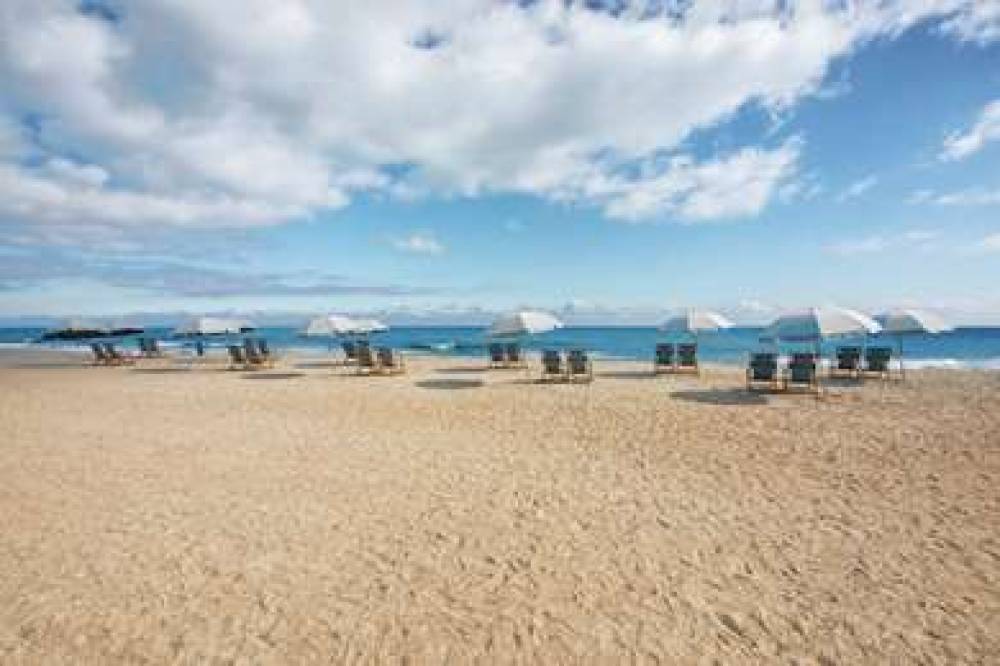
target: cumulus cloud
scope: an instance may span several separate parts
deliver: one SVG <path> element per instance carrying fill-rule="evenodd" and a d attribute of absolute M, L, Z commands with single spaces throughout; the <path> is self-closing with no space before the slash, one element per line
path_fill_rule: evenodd
<path fill-rule="evenodd" d="M 394 237 L 389 239 L 390 244 L 398 251 L 415 254 L 436 255 L 445 252 L 445 246 L 431 234 L 426 232 L 416 232 L 407 236 L 401 237 Z"/>
<path fill-rule="evenodd" d="M 1000 98 L 989 103 L 984 107 L 975 123 L 968 131 L 951 133 L 945 140 L 939 159 L 946 161 L 961 160 L 981 150 L 989 143 L 1000 139 Z"/>
<path fill-rule="evenodd" d="M 964 41 L 974 42 L 983 45 L 1000 39 L 1000 3 L 993 0 L 976 0 L 967 7 L 942 23 L 941 30 L 945 33 L 956 37 Z"/>
<path fill-rule="evenodd" d="M 980 22 L 985 15 L 974 0 L 903 0 L 855 3 L 705 0 L 675 5 L 657 2 L 501 2 L 494 0 L 334 3 L 317 0 L 148 0 L 137 4 L 116 0 L 8 0 L 0 5 L 0 214 L 23 223 L 53 224 L 72 218 L 77 225 L 169 225 L 207 227 L 275 224 L 347 205 L 361 191 L 402 197 L 514 192 L 601 206 L 610 217 L 634 220 L 670 215 L 691 221 L 752 215 L 761 210 L 794 171 L 798 146 L 749 147 L 732 155 L 691 157 L 682 143 L 694 130 L 715 126 L 751 104 L 777 112 L 823 90 L 828 65 L 869 39 L 899 33 L 925 18 Z"/>

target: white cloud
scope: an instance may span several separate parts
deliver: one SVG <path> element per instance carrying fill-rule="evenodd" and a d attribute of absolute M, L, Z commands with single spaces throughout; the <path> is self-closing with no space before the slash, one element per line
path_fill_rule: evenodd
<path fill-rule="evenodd" d="M 897 235 L 889 235 L 877 234 L 858 239 L 851 239 L 835 242 L 826 246 L 826 251 L 839 256 L 850 257 L 863 255 L 878 254 L 894 250 L 903 250 L 908 251 L 921 250 L 925 251 L 931 248 L 930 242 L 939 236 L 939 231 L 923 229 L 917 229 L 904 232 Z"/>
<path fill-rule="evenodd" d="M 921 204 L 928 203 L 945 206 L 983 206 L 1000 204 L 1000 190 L 991 190 L 980 188 L 972 188 L 948 193 L 937 193 L 931 190 L 920 190 L 915 192 L 908 198 L 908 202 L 914 204 Z"/>
<path fill-rule="evenodd" d="M 610 216 L 631 220 L 669 215 L 692 221 L 757 214 L 794 174 L 798 145 L 746 149 L 730 155 L 692 158 L 678 149 L 693 130 L 716 126 L 749 104 L 780 113 L 808 95 L 822 94 L 829 64 L 874 37 L 897 34 L 925 18 L 980 19 L 983 14 L 971 0 L 899 0 L 875 3 L 786 2 L 705 0 L 684 8 L 680 19 L 654 4 L 634 1 L 619 15 L 553 0 L 528 4 L 487 0 L 339 3 L 316 0 L 147 0 L 140 3 L 108 2 L 116 21 L 81 12 L 68 0 L 8 0 L 0 4 L 0 143 L 3 213 L 23 224 L 73 218 L 82 224 L 250 225 L 273 224 L 348 204 L 353 193 L 363 191 L 405 198 L 515 192 L 598 205 Z M 23 118 L 32 118 L 31 138 L 20 127 Z"/>
<path fill-rule="evenodd" d="M 942 24 L 941 28 L 944 33 L 954 36 L 964 41 L 976 42 L 982 45 L 1000 39 L 1000 3 L 995 0 L 974 0 L 964 10 L 959 12 Z"/>
<path fill-rule="evenodd" d="M 995 234 L 988 235 L 980 240 L 977 246 L 982 251 L 991 252 L 1000 252 L 1000 233 L 993 233 Z"/>
<path fill-rule="evenodd" d="M 983 109 L 974 125 L 967 132 L 956 132 L 949 135 L 945 140 L 939 159 L 947 161 L 951 161 L 963 159 L 977 152 L 985 147 L 987 143 L 1000 140 L 1000 98 L 987 104 Z"/>
<path fill-rule="evenodd" d="M 446 249 L 444 245 L 431 234 L 417 232 L 401 238 L 390 238 L 390 244 L 396 249 L 402 252 L 435 255 L 443 253 Z"/>
<path fill-rule="evenodd" d="M 604 213 L 613 218 L 634 221 L 665 213 L 693 222 L 722 218 L 745 217 L 757 214 L 765 207 L 778 187 L 793 175 L 800 150 L 800 142 L 793 140 L 772 151 L 749 148 L 719 159 L 697 163 L 687 156 L 673 157 L 659 173 L 655 167 L 647 169 L 645 175 L 636 179 L 598 173 L 583 183 L 583 198 L 605 200 Z"/>
<path fill-rule="evenodd" d="M 875 186 L 878 182 L 878 177 L 873 174 L 852 183 L 842 192 L 837 196 L 837 201 L 843 202 L 860 196 Z"/>

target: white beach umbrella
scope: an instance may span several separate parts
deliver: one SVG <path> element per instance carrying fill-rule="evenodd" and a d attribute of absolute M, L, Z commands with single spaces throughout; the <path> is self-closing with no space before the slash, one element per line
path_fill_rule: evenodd
<path fill-rule="evenodd" d="M 174 329 L 174 335 L 183 336 L 210 335 L 221 335 L 239 333 L 245 330 L 255 328 L 252 324 L 245 320 L 211 317 L 195 317 Z"/>
<path fill-rule="evenodd" d="M 879 315 L 876 319 L 881 323 L 883 332 L 894 335 L 917 334 L 926 333 L 935 334 L 952 330 L 952 326 L 936 315 L 925 311 L 913 309 L 898 309 Z"/>
<path fill-rule="evenodd" d="M 881 323 L 884 333 L 897 336 L 898 349 L 900 360 L 900 374 L 905 377 L 905 368 L 903 362 L 903 337 L 907 335 L 924 334 L 936 334 L 953 330 L 952 326 L 936 315 L 925 311 L 913 309 L 896 309 L 880 315 L 876 319 Z"/>
<path fill-rule="evenodd" d="M 881 331 L 881 327 L 875 320 L 860 312 L 851 309 L 832 306 L 822 306 L 783 314 L 767 327 L 761 337 L 792 342 L 819 342 L 827 338 L 871 335 Z"/>
<path fill-rule="evenodd" d="M 500 316 L 495 320 L 487 331 L 487 335 L 491 337 L 510 337 L 524 335 L 535 335 L 559 328 L 563 326 L 562 322 L 552 315 L 546 312 L 525 310 L 510 313 Z"/>
<path fill-rule="evenodd" d="M 355 333 L 366 334 L 386 331 L 389 327 L 378 319 L 367 318 L 365 319 L 355 319 Z"/>
<path fill-rule="evenodd" d="M 315 318 L 309 322 L 304 330 L 302 331 L 303 335 L 320 337 L 340 335 L 349 335 L 357 332 L 359 328 L 359 323 L 355 320 L 346 316 L 335 314 L 331 314 Z"/>
<path fill-rule="evenodd" d="M 708 310 L 688 309 L 685 313 L 672 317 L 664 322 L 660 327 L 661 331 L 669 333 L 681 333 L 693 335 L 704 332 L 715 332 L 721 329 L 725 329 L 733 326 L 732 322 L 720 314 Z"/>

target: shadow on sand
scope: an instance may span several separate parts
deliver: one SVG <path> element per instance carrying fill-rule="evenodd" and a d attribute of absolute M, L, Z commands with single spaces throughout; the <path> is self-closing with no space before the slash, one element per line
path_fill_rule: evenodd
<path fill-rule="evenodd" d="M 490 369 L 483 366 L 466 366 L 464 367 L 456 367 L 436 368 L 434 372 L 452 374 L 475 374 L 487 372 Z"/>
<path fill-rule="evenodd" d="M 657 376 L 653 371 L 647 370 L 626 370 L 622 371 L 614 371 L 596 372 L 595 376 L 600 378 L 623 379 L 655 379 Z"/>
<path fill-rule="evenodd" d="M 305 373 L 293 372 L 273 372 L 269 373 L 250 373 L 242 375 L 244 379 L 267 380 L 280 380 L 297 378 L 306 376 Z"/>
<path fill-rule="evenodd" d="M 454 390 L 479 388 L 485 385 L 482 380 L 443 379 L 431 379 L 416 382 L 416 386 L 427 389 L 448 390 Z"/>
<path fill-rule="evenodd" d="M 159 374 L 182 373 L 186 373 L 192 370 L 192 366 L 174 366 L 170 367 L 142 368 L 134 368 L 133 372 L 144 374 Z"/>
<path fill-rule="evenodd" d="M 331 361 L 317 361 L 313 362 L 300 362 L 293 365 L 294 368 L 301 369 L 336 369 L 345 367 L 345 364 L 341 362 Z"/>
<path fill-rule="evenodd" d="M 769 402 L 766 396 L 759 393 L 751 392 L 741 388 L 731 389 L 697 390 L 684 390 L 672 392 L 669 397 L 677 399 L 707 404 L 740 406 L 745 405 L 765 405 Z"/>

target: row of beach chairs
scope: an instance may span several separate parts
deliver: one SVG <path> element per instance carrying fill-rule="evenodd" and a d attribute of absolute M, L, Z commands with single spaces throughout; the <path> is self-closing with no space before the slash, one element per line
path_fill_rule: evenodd
<path fill-rule="evenodd" d="M 270 349 L 266 340 L 245 338 L 242 345 L 231 345 L 227 347 L 230 361 L 229 369 L 238 369 L 251 370 L 265 368 L 273 368 L 276 360 Z"/>
<path fill-rule="evenodd" d="M 381 346 L 374 348 L 366 341 L 343 341 L 342 346 L 346 365 L 351 365 L 356 367 L 358 374 L 377 375 L 388 375 L 401 374 L 405 372 L 405 364 L 402 356 L 398 351 L 386 346 Z"/>
<path fill-rule="evenodd" d="M 557 350 L 548 349 L 542 351 L 542 372 L 541 379 L 545 382 L 592 382 L 594 377 L 592 362 L 587 352 L 581 349 L 571 349 L 564 354 Z"/>
<path fill-rule="evenodd" d="M 654 373 L 698 373 L 699 369 L 697 357 L 697 345 L 689 343 L 674 344 L 668 343 L 660 343 L 656 345 L 654 356 Z"/>
<path fill-rule="evenodd" d="M 490 368 L 527 368 L 527 361 L 519 345 L 515 343 L 492 343 L 488 346 L 489 360 Z"/>
<path fill-rule="evenodd" d="M 747 390 L 763 388 L 780 391 L 796 388 L 819 392 L 819 356 L 814 353 L 796 353 L 791 355 L 786 367 L 779 368 L 777 353 L 772 352 L 752 353 L 746 373 Z M 859 378 L 866 377 L 876 377 L 887 380 L 890 376 L 891 347 L 872 347 L 865 349 L 863 353 L 860 347 L 842 347 L 836 351 L 836 361 L 830 368 L 830 376 Z"/>
<path fill-rule="evenodd" d="M 106 342 L 95 342 L 90 345 L 94 357 L 93 361 L 94 365 L 110 366 L 131 365 L 135 363 L 135 357 L 118 350 L 114 344 Z"/>

